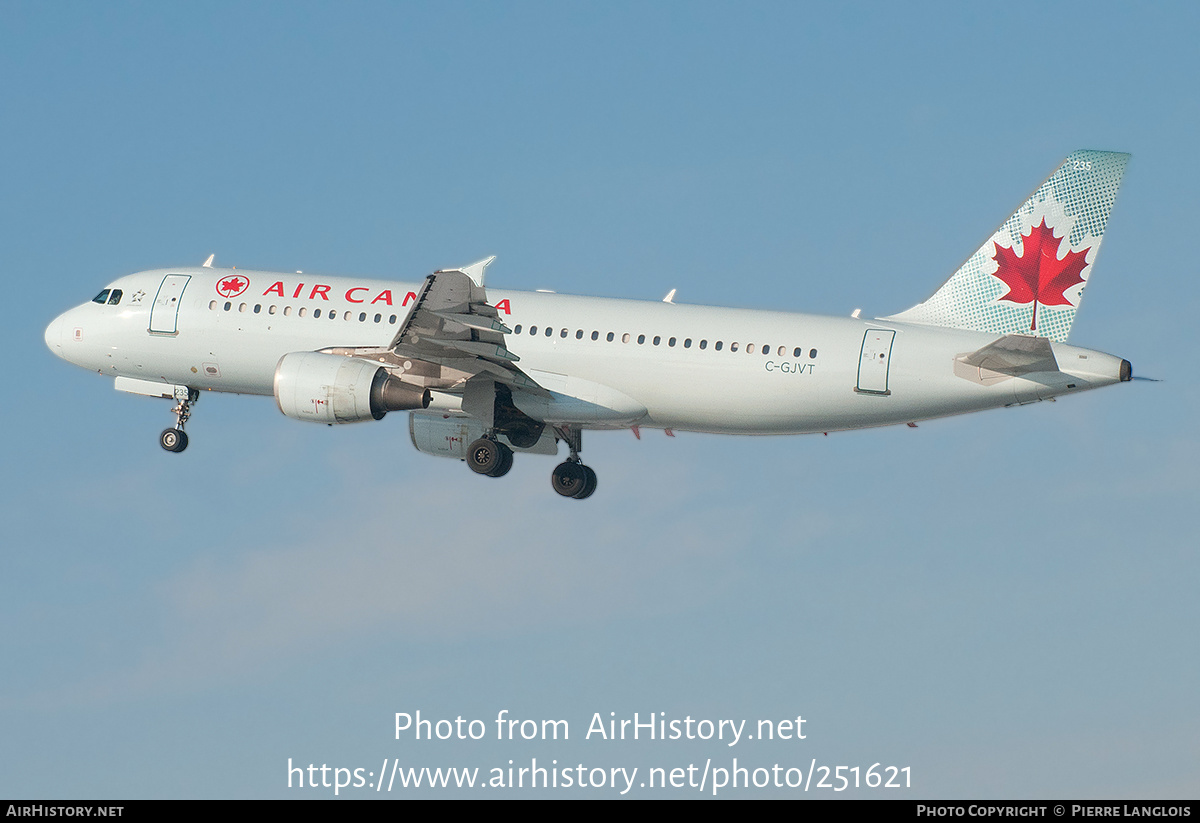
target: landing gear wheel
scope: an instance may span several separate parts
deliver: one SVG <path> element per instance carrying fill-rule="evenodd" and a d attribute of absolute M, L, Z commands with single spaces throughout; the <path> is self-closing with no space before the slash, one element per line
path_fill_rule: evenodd
<path fill-rule="evenodd" d="M 184 451 L 188 444 L 188 438 L 186 434 L 183 430 L 175 428 L 169 428 L 162 431 L 160 435 L 160 445 L 165 450 L 178 453 Z"/>
<path fill-rule="evenodd" d="M 588 466 L 581 464 L 581 468 L 584 470 L 585 478 L 583 486 L 577 493 L 572 496 L 576 499 L 584 499 L 592 495 L 596 490 L 598 483 L 597 475 L 593 469 Z"/>
<path fill-rule="evenodd" d="M 514 456 L 512 450 L 503 444 L 498 444 L 501 454 L 501 458 L 500 462 L 495 469 L 487 474 L 491 477 L 501 477 L 508 473 L 512 467 L 514 462 Z"/>
<path fill-rule="evenodd" d="M 512 464 L 512 453 L 510 449 L 494 440 L 484 437 L 471 443 L 467 451 L 466 461 L 472 470 L 477 473 L 495 477 L 501 476 L 508 471 Z"/>
<path fill-rule="evenodd" d="M 586 487 L 587 474 L 586 469 L 582 464 L 568 460 L 558 465 L 552 473 L 552 486 L 555 492 L 564 497 L 577 497 Z"/>

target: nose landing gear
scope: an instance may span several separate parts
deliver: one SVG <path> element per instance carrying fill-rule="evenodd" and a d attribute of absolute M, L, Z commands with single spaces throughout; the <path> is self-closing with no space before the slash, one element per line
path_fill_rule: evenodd
<path fill-rule="evenodd" d="M 176 425 L 172 428 L 164 429 L 160 434 L 160 446 L 165 450 L 178 453 L 186 449 L 189 441 L 184 427 L 191 414 L 191 407 L 198 399 L 199 394 L 197 390 L 177 385 L 174 392 L 177 403 L 172 412 L 176 415 Z"/>

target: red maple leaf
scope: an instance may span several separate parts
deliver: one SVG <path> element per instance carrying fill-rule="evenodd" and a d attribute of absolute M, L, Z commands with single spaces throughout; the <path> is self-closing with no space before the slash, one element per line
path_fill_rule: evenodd
<path fill-rule="evenodd" d="M 235 277 L 222 281 L 218 287 L 220 293 L 226 296 L 232 296 L 241 292 L 245 287 L 246 283 L 242 277 Z"/>
<path fill-rule="evenodd" d="M 1040 224 L 1031 228 L 1030 234 L 1022 236 L 1023 253 L 1018 257 L 1011 247 L 1004 247 L 997 244 L 994 259 L 999 268 L 993 274 L 1010 289 L 998 299 L 1020 304 L 1033 303 L 1032 331 L 1036 331 L 1036 313 L 1038 303 L 1049 306 L 1074 306 L 1065 295 L 1065 290 L 1084 281 L 1080 274 L 1087 265 L 1086 256 L 1090 246 L 1078 252 L 1069 250 L 1061 260 L 1058 255 L 1063 239 L 1054 235 L 1053 230 L 1047 227 L 1044 218 Z"/>

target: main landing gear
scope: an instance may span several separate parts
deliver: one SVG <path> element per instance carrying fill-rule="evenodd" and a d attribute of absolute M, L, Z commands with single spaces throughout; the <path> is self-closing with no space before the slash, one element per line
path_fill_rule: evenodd
<path fill-rule="evenodd" d="M 594 470 L 575 459 L 569 459 L 556 467 L 552 474 L 552 487 L 560 495 L 577 499 L 584 499 L 590 496 L 596 490 L 598 482 L 596 474 Z"/>
<path fill-rule="evenodd" d="M 173 410 L 176 417 L 176 425 L 172 428 L 164 429 L 160 435 L 160 446 L 165 450 L 172 452 L 181 452 L 186 449 L 189 441 L 184 427 L 191 414 L 191 407 L 198 399 L 199 394 L 197 390 L 184 387 L 175 387 L 175 397 L 177 404 Z"/>
<path fill-rule="evenodd" d="M 553 489 L 561 496 L 577 499 L 585 499 L 594 493 L 598 484 L 597 476 L 594 470 L 582 463 L 578 453 L 582 447 L 582 432 L 578 429 L 564 427 L 556 429 L 556 434 L 567 443 L 570 453 L 569 458 L 554 469 L 551 480 Z"/>
<path fill-rule="evenodd" d="M 491 437 L 485 436 L 471 443 L 468 449 L 466 460 L 472 471 L 491 477 L 500 477 L 508 473 L 514 462 L 513 452 L 509 447 Z"/>
<path fill-rule="evenodd" d="M 581 433 L 578 429 L 556 428 L 558 437 L 566 442 L 570 450 L 569 458 L 555 468 L 551 478 L 552 486 L 559 495 L 576 499 L 584 499 L 595 493 L 598 483 L 596 472 L 581 462 L 578 453 L 581 447 Z M 514 458 L 512 449 L 496 439 L 495 434 L 487 434 L 469 444 L 465 460 L 474 473 L 492 477 L 500 477 L 508 473 L 512 467 Z"/>

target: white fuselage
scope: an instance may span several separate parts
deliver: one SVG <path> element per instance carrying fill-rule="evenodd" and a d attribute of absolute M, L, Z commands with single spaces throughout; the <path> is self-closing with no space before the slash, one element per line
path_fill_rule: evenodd
<path fill-rule="evenodd" d="M 573 387 L 602 388 L 631 401 L 636 414 L 578 422 L 585 429 L 634 425 L 721 433 L 778 434 L 832 431 L 913 421 L 1033 401 L 1120 382 L 1122 365 L 1120 358 L 1059 343 L 1051 344 L 1059 370 L 1019 376 L 971 374 L 956 358 L 994 342 L 999 335 L 885 320 L 839 318 L 777 312 L 488 289 L 488 298 L 512 333 L 505 336 L 506 348 L 520 358 L 516 365 L 543 387 L 570 395 Z M 118 305 L 84 304 L 59 316 L 46 331 L 46 342 L 59 357 L 103 374 L 213 391 L 271 395 L 277 365 L 284 354 L 340 347 L 388 347 L 420 287 L 412 283 L 197 267 L 150 271 L 123 277 L 109 286 L 123 293 Z M 182 290 L 170 300 L 168 277 Z"/>

